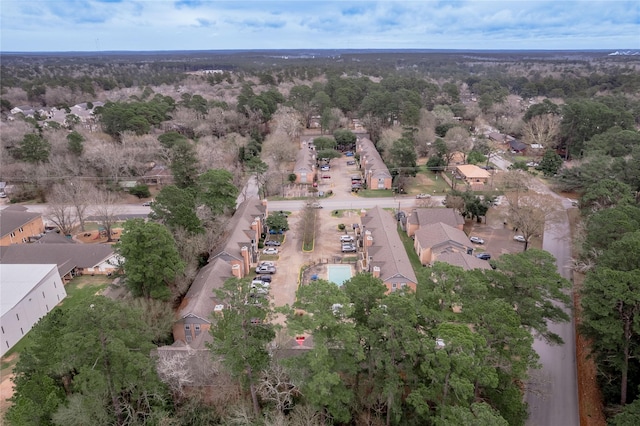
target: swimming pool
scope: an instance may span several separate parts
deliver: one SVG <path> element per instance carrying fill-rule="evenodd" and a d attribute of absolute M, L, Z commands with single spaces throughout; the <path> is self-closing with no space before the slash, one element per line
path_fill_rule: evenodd
<path fill-rule="evenodd" d="M 338 285 L 338 286 L 342 286 L 345 281 L 349 280 L 352 276 L 352 267 L 349 265 L 327 265 L 328 281 L 332 282 Z"/>

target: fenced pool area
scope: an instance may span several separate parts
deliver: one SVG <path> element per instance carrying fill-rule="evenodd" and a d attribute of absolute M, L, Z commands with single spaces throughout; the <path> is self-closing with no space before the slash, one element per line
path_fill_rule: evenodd
<path fill-rule="evenodd" d="M 326 266 L 327 270 L 327 280 L 339 286 L 341 286 L 348 280 L 352 277 L 352 265 L 344 265 L 330 264 Z"/>

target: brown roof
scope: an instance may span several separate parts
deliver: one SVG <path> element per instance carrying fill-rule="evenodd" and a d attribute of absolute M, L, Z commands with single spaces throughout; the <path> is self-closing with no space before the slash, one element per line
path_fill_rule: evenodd
<path fill-rule="evenodd" d="M 365 171 L 364 172 L 365 176 L 370 173 L 371 178 L 377 178 L 382 179 L 392 177 L 386 165 L 382 159 L 378 151 L 372 141 L 363 137 L 358 140 L 357 147 L 361 160 L 366 157 L 366 164 L 364 164 Z"/>
<path fill-rule="evenodd" d="M 225 281 L 232 277 L 231 268 L 229 264 L 224 259 L 215 258 L 200 270 L 184 298 L 178 312 L 179 319 L 185 318 L 190 315 L 195 316 L 210 323 L 210 317 L 218 303 L 215 296 L 214 290 L 222 288 Z"/>
<path fill-rule="evenodd" d="M 458 252 L 446 252 L 448 253 L 443 253 L 436 256 L 436 261 L 444 262 L 451 265 L 461 267 L 466 270 L 479 269 L 491 269 L 491 268 L 488 262 L 484 260 L 476 258 L 475 256 L 462 253 Z"/>
<path fill-rule="evenodd" d="M 487 179 L 490 177 L 490 173 L 488 171 L 481 168 L 475 165 L 469 164 L 465 165 L 460 165 L 456 166 L 458 172 L 465 177 L 471 179 L 476 178 L 483 179 Z"/>
<path fill-rule="evenodd" d="M 457 227 L 464 224 L 464 218 L 452 208 L 420 208 L 419 209 L 415 209 L 408 219 L 409 223 L 423 226 L 441 222 L 453 227 Z"/>
<path fill-rule="evenodd" d="M 457 228 L 451 226 L 441 222 L 419 227 L 421 228 L 415 232 L 415 238 L 420 242 L 420 246 L 424 248 L 430 247 L 434 252 L 443 251 L 449 251 L 452 245 L 465 252 L 473 247 L 465 233 Z"/>
<path fill-rule="evenodd" d="M 80 244 L 51 243 L 47 244 L 18 244 L 4 247 L 0 247 L 0 262 L 10 264 L 57 264 L 61 276 L 65 275 L 74 268 L 92 268 L 105 261 L 114 255 L 113 247 L 108 244 Z"/>
<path fill-rule="evenodd" d="M 244 246 L 251 246 L 252 240 L 255 236 L 255 232 L 251 228 L 251 224 L 256 217 L 261 217 L 265 216 L 267 209 L 259 198 L 249 198 L 241 203 L 237 208 L 232 218 L 226 227 L 229 233 L 226 242 L 222 248 L 213 254 L 213 257 L 220 256 L 233 258 L 241 260 L 240 249 Z"/>
<path fill-rule="evenodd" d="M 22 206 L 11 206 L 0 211 L 0 237 L 3 237 L 41 216 L 41 214 L 36 212 L 29 212 Z"/>
<path fill-rule="evenodd" d="M 402 277 L 409 281 L 417 284 L 417 279 L 404 246 L 398 234 L 396 221 L 390 212 L 385 211 L 378 206 L 367 211 L 366 215 L 362 219 L 362 224 L 363 232 L 370 231 L 373 238 L 373 244 L 367 249 L 372 261 L 371 264 L 380 268 L 380 278 L 384 281 L 397 277 Z"/>

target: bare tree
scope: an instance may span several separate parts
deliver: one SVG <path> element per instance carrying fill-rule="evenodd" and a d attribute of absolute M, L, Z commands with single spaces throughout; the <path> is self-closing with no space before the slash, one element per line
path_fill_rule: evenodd
<path fill-rule="evenodd" d="M 118 204 L 119 198 L 117 194 L 111 191 L 97 190 L 94 196 L 94 213 L 98 220 L 104 228 L 107 234 L 108 242 L 112 242 L 113 240 L 112 229 L 115 223 L 119 222 L 119 216 L 122 212 L 122 206 Z"/>
<path fill-rule="evenodd" d="M 72 206 L 62 202 L 55 201 L 50 203 L 46 213 L 50 219 L 59 229 L 63 235 L 71 235 L 76 218 Z"/>
<path fill-rule="evenodd" d="M 527 251 L 531 238 L 542 236 L 546 222 L 557 222 L 561 209 L 556 199 L 548 195 L 531 192 L 514 196 L 514 192 L 506 195 L 508 202 L 508 208 L 505 214 L 506 220 L 513 225 L 517 232 L 523 236 L 525 240 L 524 250 Z"/>
<path fill-rule="evenodd" d="M 276 123 L 276 130 L 284 133 L 292 140 L 300 136 L 304 128 L 303 119 L 300 113 L 290 107 L 280 107 L 272 118 Z"/>
<path fill-rule="evenodd" d="M 461 127 L 457 126 L 448 130 L 445 136 L 445 142 L 447 146 L 448 154 L 453 155 L 460 152 L 463 156 L 463 162 L 466 162 L 466 156 L 471 150 L 473 146 L 470 136 L 467 130 Z M 447 164 L 449 163 L 450 159 L 449 157 Z"/>
<path fill-rule="evenodd" d="M 69 180 L 64 183 L 59 183 L 54 185 L 51 192 L 52 201 L 57 204 L 71 206 L 75 220 L 79 221 L 80 230 L 84 232 L 85 228 L 86 212 L 89 202 L 90 194 L 95 191 L 95 187 L 90 182 L 76 178 Z"/>
<path fill-rule="evenodd" d="M 548 114 L 535 116 L 523 126 L 523 139 L 526 144 L 539 144 L 547 148 L 554 148 L 557 146 L 561 120 L 558 115 Z"/>
<path fill-rule="evenodd" d="M 272 402 L 278 411 L 283 412 L 292 408 L 294 404 L 294 398 L 300 395 L 299 387 L 291 380 L 289 375 L 281 365 L 277 364 L 273 364 L 269 369 L 263 372 L 257 387 L 257 391 L 262 400 Z"/>

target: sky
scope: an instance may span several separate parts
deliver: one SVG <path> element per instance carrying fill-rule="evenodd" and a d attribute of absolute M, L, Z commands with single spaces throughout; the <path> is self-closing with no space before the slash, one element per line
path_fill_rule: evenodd
<path fill-rule="evenodd" d="M 310 0 L 268 1 L 168 0 L 0 0 L 0 52 L 132 51 L 185 50 L 322 49 L 448 49 L 473 50 L 640 50 L 640 1 L 595 1 L 577 0 L 527 1 L 451 0 L 387 1 L 349 0 L 336 1 Z"/>

